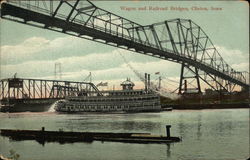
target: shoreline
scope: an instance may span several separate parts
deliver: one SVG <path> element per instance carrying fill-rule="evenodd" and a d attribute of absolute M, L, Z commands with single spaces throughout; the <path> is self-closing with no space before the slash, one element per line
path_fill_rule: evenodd
<path fill-rule="evenodd" d="M 162 109 L 171 107 L 175 110 L 187 110 L 189 109 L 194 110 L 211 109 L 235 109 L 250 108 L 250 104 L 246 103 L 239 103 L 235 104 L 174 104 L 166 105 L 161 108 L 164 108 Z"/>

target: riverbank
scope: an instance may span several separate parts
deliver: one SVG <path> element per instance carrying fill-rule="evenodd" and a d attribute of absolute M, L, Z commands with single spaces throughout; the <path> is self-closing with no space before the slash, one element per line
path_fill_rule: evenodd
<path fill-rule="evenodd" d="M 227 94 L 212 94 L 210 95 L 194 93 L 195 94 L 187 94 L 179 95 L 179 99 L 172 99 L 165 97 L 161 97 L 161 103 L 163 108 L 168 108 L 170 107 L 174 109 L 195 109 L 193 110 L 200 109 L 230 109 L 237 108 L 235 109 L 244 108 L 250 108 L 249 92 L 236 92 L 235 93 Z"/>

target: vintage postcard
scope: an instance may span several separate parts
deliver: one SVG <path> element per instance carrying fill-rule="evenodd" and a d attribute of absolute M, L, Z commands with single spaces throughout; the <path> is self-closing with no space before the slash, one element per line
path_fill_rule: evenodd
<path fill-rule="evenodd" d="M 115 160 L 156 160 L 160 159 L 183 160 L 246 160 L 250 158 L 249 147 L 249 13 L 249 4 L 245 1 L 143 1 L 139 0 L 123 1 L 73 0 L 1 0 L 0 39 L 0 159 L 9 160 L 54 160 L 58 159 Z"/>

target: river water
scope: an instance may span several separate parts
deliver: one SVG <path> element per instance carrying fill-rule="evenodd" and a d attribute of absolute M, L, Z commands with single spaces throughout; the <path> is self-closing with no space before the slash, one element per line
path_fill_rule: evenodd
<path fill-rule="evenodd" d="M 41 129 L 42 125 L 47 130 L 57 130 L 62 129 L 65 131 L 85 131 L 130 132 L 147 132 L 166 135 L 165 127 L 166 123 L 172 125 L 171 131 L 171 135 L 182 137 L 182 142 L 169 144 L 137 144 L 110 142 L 101 142 L 95 141 L 91 143 L 75 143 L 69 144 L 47 143 L 43 146 L 35 141 L 12 141 L 5 137 L 0 137 L 0 153 L 8 157 L 10 149 L 16 151 L 20 156 L 19 160 L 67 160 L 71 159 L 78 160 L 82 159 L 91 160 L 163 160 L 167 159 L 172 160 L 246 160 L 249 156 L 249 109 L 226 109 L 222 110 L 177 110 L 169 112 L 151 113 L 121 114 L 59 114 L 54 112 L 34 113 L 27 112 L 23 113 L 0 113 L 0 129 Z"/>

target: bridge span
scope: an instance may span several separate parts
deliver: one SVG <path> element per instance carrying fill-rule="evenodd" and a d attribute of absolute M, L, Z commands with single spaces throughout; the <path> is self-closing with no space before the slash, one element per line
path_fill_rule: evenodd
<path fill-rule="evenodd" d="M 82 93 L 84 93 L 99 92 L 98 88 L 92 83 L 88 82 L 76 82 L 70 81 L 54 80 L 34 79 L 12 78 L 7 78 L 9 79 L 4 79 L 0 80 L 0 100 L 7 99 L 59 99 L 64 98 L 67 96 L 76 96 Z"/>
<path fill-rule="evenodd" d="M 86 95 L 97 94 L 95 93 L 101 94 L 98 89 L 93 83 L 87 82 L 78 82 L 68 81 L 56 80 L 34 79 L 26 79 L 13 77 L 15 78 L 11 78 L 5 79 L 0 80 L 0 104 L 10 107 L 8 111 L 12 109 L 16 111 L 47 111 L 51 104 L 60 99 L 63 99 L 68 96 L 73 96 Z"/>
<path fill-rule="evenodd" d="M 249 90 L 249 84 L 245 75 L 241 72 L 235 70 L 228 64 L 227 64 L 210 39 L 200 26 L 189 19 L 178 19 L 166 20 L 160 23 L 146 25 L 142 25 L 98 7 L 90 1 L 80 0 L 64 1 L 66 0 L 54 1 L 16 1 L 5 2 L 1 4 L 1 18 L 29 25 L 67 34 L 121 48 L 143 54 L 182 64 L 181 71 L 179 89 L 179 93 L 185 92 L 186 88 L 184 87 L 187 81 L 196 82 L 193 90 L 199 93 L 201 90 L 200 80 L 213 89 L 218 91 L 222 90 L 230 92 L 234 90 L 236 85 Z M 193 76 L 185 76 L 186 71 L 190 72 Z"/>

